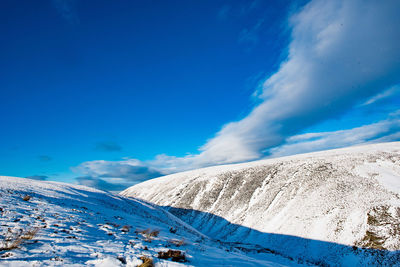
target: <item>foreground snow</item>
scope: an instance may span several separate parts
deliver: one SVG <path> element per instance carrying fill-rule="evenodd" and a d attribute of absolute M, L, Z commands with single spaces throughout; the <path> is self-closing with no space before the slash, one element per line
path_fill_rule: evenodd
<path fill-rule="evenodd" d="M 399 265 L 400 258 L 400 142 L 395 142 L 319 152 L 241 164 L 218 166 L 175 174 L 147 181 L 125 190 L 121 195 L 137 197 L 164 207 L 203 233 L 226 242 L 237 242 L 260 246 L 295 259 L 301 259 L 320 264 L 337 265 Z"/>
<path fill-rule="evenodd" d="M 225 244 L 211 240 L 167 212 L 153 205 L 134 199 L 130 199 L 86 187 L 52 182 L 44 182 L 20 178 L 0 176 L 0 266 L 41 266 L 45 265 L 72 266 L 137 266 L 144 262 L 140 259 L 143 255 L 153 260 L 156 266 L 180 266 L 184 265 L 203 266 L 295 266 L 300 264 L 270 252 L 256 253 L 252 250 L 244 252 L 236 248 L 237 244 Z M 167 251 L 168 249 L 181 250 L 189 261 L 180 263 L 157 258 L 159 251 Z"/>

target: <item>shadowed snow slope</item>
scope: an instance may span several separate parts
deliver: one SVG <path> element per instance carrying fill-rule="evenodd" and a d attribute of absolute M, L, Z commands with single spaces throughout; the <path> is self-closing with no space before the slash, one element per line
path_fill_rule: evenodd
<path fill-rule="evenodd" d="M 351 265 L 364 264 L 369 254 L 381 254 L 381 259 L 375 258 L 369 264 L 395 264 L 392 260 L 399 258 L 400 242 L 400 142 L 354 147 L 232 165 L 217 166 L 165 176 L 138 184 L 122 192 L 122 195 L 136 197 L 164 207 L 168 210 L 206 235 L 227 242 L 236 242 L 256 244 L 294 258 L 302 257 L 314 262 L 342 265 Z M 349 248 L 355 252 L 350 254 Z"/>
<path fill-rule="evenodd" d="M 0 266 L 136 266 L 142 264 L 141 256 L 152 258 L 156 266 L 179 266 L 183 265 L 206 266 L 218 266 L 225 265 L 236 266 L 245 264 L 251 266 L 296 266 L 301 264 L 271 252 L 259 253 L 244 252 L 229 244 L 224 244 L 211 240 L 166 211 L 154 205 L 82 186 L 51 182 L 46 182 L 20 178 L 0 176 Z M 158 252 L 170 249 L 185 252 L 187 262 L 179 263 L 164 259 L 157 259 Z"/>

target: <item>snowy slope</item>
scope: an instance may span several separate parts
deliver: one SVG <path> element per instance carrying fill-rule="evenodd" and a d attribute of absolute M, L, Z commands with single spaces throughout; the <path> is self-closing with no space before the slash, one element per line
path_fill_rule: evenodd
<path fill-rule="evenodd" d="M 234 244 L 224 244 L 209 239 L 172 215 L 156 206 L 134 199 L 130 199 L 86 187 L 60 183 L 38 181 L 20 178 L 0 176 L 0 266 L 136 266 L 142 264 L 141 256 L 152 258 L 156 266 L 181 266 L 185 265 L 202 266 L 237 266 L 241 265 L 258 266 L 298 266 L 298 263 L 267 251 L 263 253 L 245 252 L 235 248 Z M 157 258 L 159 251 L 167 251 L 168 249 L 179 250 L 185 254 L 188 261 L 183 263 L 174 262 L 170 260 Z"/>
<path fill-rule="evenodd" d="M 300 258 L 323 264 L 336 265 L 393 264 L 400 259 L 400 142 L 346 148 L 247 163 L 212 167 L 170 175 L 141 183 L 123 191 L 121 195 L 137 197 L 164 207 L 206 235 L 224 241 L 256 244 L 294 258 Z"/>

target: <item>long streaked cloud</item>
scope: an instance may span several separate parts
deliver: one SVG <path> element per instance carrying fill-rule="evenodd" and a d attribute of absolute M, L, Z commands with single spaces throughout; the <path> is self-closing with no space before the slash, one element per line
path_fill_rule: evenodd
<path fill-rule="evenodd" d="M 291 38 L 288 48 L 288 57 L 281 64 L 277 72 L 264 80 L 261 90 L 256 91 L 260 103 L 242 120 L 226 124 L 213 138 L 209 140 L 199 149 L 199 153 L 182 157 L 159 155 L 153 160 L 144 162 L 132 160 L 113 162 L 82 163 L 77 169 L 81 173 L 95 177 L 125 177 L 132 182 L 146 179 L 140 174 L 113 173 L 119 168 L 132 168 L 125 165 L 147 168 L 153 175 L 169 173 L 213 165 L 254 160 L 270 155 L 284 155 L 291 153 L 308 152 L 310 146 L 314 150 L 338 147 L 376 140 L 387 141 L 396 140 L 399 130 L 397 117 L 350 130 L 302 135 L 298 134 L 311 126 L 329 119 L 340 117 L 352 108 L 370 105 L 393 94 L 384 92 L 400 81 L 400 15 L 400 2 L 395 0 L 382 1 L 346 0 L 312 0 L 290 18 Z"/>
<path fill-rule="evenodd" d="M 370 105 L 382 100 L 387 99 L 395 95 L 400 95 L 400 85 L 397 85 L 392 87 L 372 97 L 360 105 L 363 106 Z"/>
<path fill-rule="evenodd" d="M 288 138 L 285 144 L 276 148 L 270 149 L 271 157 L 278 157 L 302 153 L 345 147 L 360 144 L 386 142 L 400 140 L 400 119 L 390 119 L 367 125 L 351 129 L 327 132 L 311 133 L 296 135 Z"/>
<path fill-rule="evenodd" d="M 263 102 L 253 109 L 249 115 L 240 121 L 229 123 L 201 148 L 204 157 L 215 163 L 225 163 L 256 159 L 263 156 L 265 150 L 283 143 L 287 136 L 291 136 L 312 125 L 332 117 L 339 116 L 352 107 L 398 82 L 400 75 L 400 26 L 400 18 L 397 14 L 400 9 L 400 1 L 387 1 L 383 4 L 378 1 L 355 1 L 312 1 L 291 18 L 292 32 L 292 40 L 289 46 L 289 54 L 287 60 L 281 64 L 279 70 L 264 82 L 263 89 L 259 96 Z"/>

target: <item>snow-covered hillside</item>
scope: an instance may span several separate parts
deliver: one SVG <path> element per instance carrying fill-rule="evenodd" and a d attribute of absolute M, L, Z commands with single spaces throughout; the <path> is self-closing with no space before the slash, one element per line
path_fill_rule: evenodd
<path fill-rule="evenodd" d="M 318 264 L 349 266 L 372 264 L 379 265 L 395 265 L 400 263 L 400 142 L 361 146 L 306 154 L 241 164 L 218 166 L 175 174 L 147 181 L 125 190 L 121 195 L 137 197 L 164 207 L 181 219 L 208 236 L 227 242 L 238 242 L 258 245 L 295 259 L 305 259 Z"/>
<path fill-rule="evenodd" d="M 204 266 L 242 266 L 243 264 L 253 266 L 288 266 L 301 265 L 294 261 L 267 251 L 262 253 L 244 252 L 236 248 L 234 244 L 225 244 L 211 240 L 169 213 L 153 205 L 86 187 L 60 183 L 38 181 L 20 178 L 0 176 L 0 266 L 139 266 L 149 266 L 150 258 L 156 266 L 179 266 L 183 265 Z M 169 256 L 174 256 L 176 260 L 183 261 L 183 253 L 187 262 L 176 262 Z"/>

